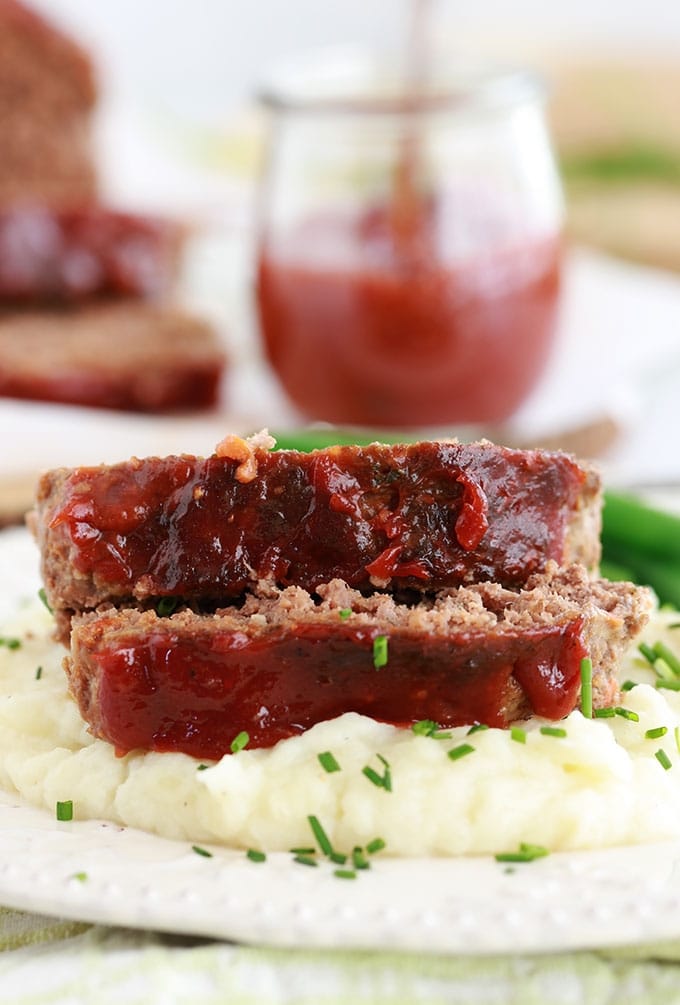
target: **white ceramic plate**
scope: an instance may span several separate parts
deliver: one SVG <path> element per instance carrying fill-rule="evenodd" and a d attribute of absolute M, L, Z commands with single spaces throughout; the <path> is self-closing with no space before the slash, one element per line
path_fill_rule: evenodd
<path fill-rule="evenodd" d="M 375 855 L 372 867 L 352 880 L 337 878 L 329 862 L 314 868 L 295 863 L 290 854 L 274 853 L 263 863 L 252 863 L 243 853 L 211 846 L 211 858 L 193 851 L 191 845 L 98 821 L 65 823 L 0 791 L 0 904 L 11 907 L 96 922 L 273 945 L 384 948 L 471 954 L 557 950 L 625 944 L 680 937 L 680 842 L 592 852 L 555 854 L 534 862 L 509 868 L 486 856 L 472 859 L 392 859 Z M 25 530 L 11 530 L 0 534 L 1 567 L 0 618 L 38 588 L 37 553 Z"/>

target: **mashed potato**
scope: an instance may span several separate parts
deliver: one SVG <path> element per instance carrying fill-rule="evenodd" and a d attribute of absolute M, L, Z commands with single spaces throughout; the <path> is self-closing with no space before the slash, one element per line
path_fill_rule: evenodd
<path fill-rule="evenodd" d="M 69 696 L 61 663 L 64 651 L 50 641 L 51 618 L 36 599 L 2 624 L 0 652 L 0 786 L 54 812 L 56 801 L 73 800 L 75 819 L 102 818 L 176 838 L 279 851 L 312 843 L 308 815 L 318 817 L 335 847 L 346 850 L 381 837 L 393 855 L 456 855 L 505 851 L 526 840 L 555 851 L 680 838 L 680 754 L 675 738 L 680 719 L 680 695 L 653 687 L 655 678 L 633 649 L 622 666 L 622 678 L 641 682 L 624 695 L 623 703 L 640 721 L 621 717 L 587 720 L 577 710 L 559 724 L 567 736 L 542 735 L 543 719 L 522 723 L 527 742 L 502 730 L 451 730 L 448 738 L 438 739 L 398 729 L 352 713 L 319 725 L 268 750 L 245 750 L 206 768 L 183 754 L 131 754 L 117 759 L 108 743 L 91 738 Z M 680 650 L 678 615 L 658 611 L 644 637 L 651 642 L 661 639 Z M 391 791 L 367 778 L 362 769 L 368 765 L 382 778 L 389 764 Z M 317 757 L 329 750 L 342 769 L 328 774 Z M 452 761 L 448 752 L 464 743 L 475 749 Z M 672 766 L 666 769 L 655 754 L 663 749 Z M 648 738 L 645 731 L 666 727 L 663 736 Z"/>

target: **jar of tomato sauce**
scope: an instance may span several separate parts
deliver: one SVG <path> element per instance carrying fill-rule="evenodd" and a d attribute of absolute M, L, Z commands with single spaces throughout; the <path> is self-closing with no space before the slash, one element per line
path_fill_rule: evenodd
<path fill-rule="evenodd" d="M 544 93 L 539 81 L 526 72 L 505 72 L 453 67 L 406 87 L 397 73 L 377 72 L 374 60 L 336 62 L 327 58 L 283 75 L 262 96 L 272 116 L 268 153 L 261 186 L 256 295 L 260 330 L 266 353 L 288 396 L 305 417 L 343 424 L 401 428 L 497 423 L 510 417 L 538 382 L 548 359 L 556 325 L 561 263 L 562 194 L 544 114 Z"/>

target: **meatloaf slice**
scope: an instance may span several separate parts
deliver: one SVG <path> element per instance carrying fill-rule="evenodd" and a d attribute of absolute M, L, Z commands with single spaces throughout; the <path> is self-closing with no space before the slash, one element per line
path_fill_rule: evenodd
<path fill-rule="evenodd" d="M 132 750 L 179 751 L 201 758 L 216 759 L 229 752 L 235 736 L 246 730 L 251 747 L 265 747 L 350 710 L 401 726 L 429 718 L 443 727 L 479 723 L 502 727 L 533 714 L 558 719 L 569 713 L 579 701 L 582 657 L 592 658 L 595 704 L 608 705 L 617 699 L 616 661 L 629 641 L 642 627 L 652 603 L 649 592 L 632 585 L 590 580 L 581 566 L 559 571 L 551 564 L 546 575 L 533 577 L 522 592 L 509 591 L 496 584 L 480 584 L 448 591 L 408 608 L 387 595 L 365 597 L 338 580 L 319 588 L 320 603 L 296 586 L 280 591 L 266 584 L 248 597 L 244 605 L 204 616 L 186 610 L 167 618 L 150 611 L 108 609 L 74 618 L 70 658 L 65 661 L 70 688 L 93 734 L 113 744 L 120 755 Z"/>
<path fill-rule="evenodd" d="M 31 199 L 54 205 L 78 205 L 96 197 L 96 175 L 91 146 L 91 114 L 96 98 L 96 88 L 91 60 L 86 52 L 53 24 L 16 0 L 0 0 L 0 205 Z"/>
<path fill-rule="evenodd" d="M 0 302 L 37 307 L 42 303 L 74 303 L 95 297 L 148 297 L 167 292 L 176 280 L 182 229 L 168 220 L 126 213 L 93 205 L 76 209 L 60 210 L 41 205 L 19 205 L 0 209 Z"/>
<path fill-rule="evenodd" d="M 216 606 L 238 596 L 260 579 L 269 578 L 281 586 L 296 585 L 312 592 L 321 584 L 339 577 L 353 588 L 430 591 L 479 580 L 518 588 L 553 559 L 561 565 L 579 562 L 592 569 L 599 559 L 600 482 L 597 474 L 564 454 L 513 450 L 489 443 L 426 442 L 400 445 L 340 446 L 307 453 L 269 450 L 264 444 L 228 437 L 212 457 L 180 456 L 129 461 L 112 466 L 57 469 L 45 474 L 39 485 L 33 524 L 42 551 L 42 571 L 48 598 L 67 636 L 68 614 L 95 608 L 103 602 L 150 602 L 164 596 Z"/>
<path fill-rule="evenodd" d="M 61 311 L 31 311 L 0 315 L 0 395 L 115 409 L 150 412 L 204 408 L 215 405 L 225 358 L 216 333 L 210 325 L 182 310 L 135 301 L 122 301 Z"/>

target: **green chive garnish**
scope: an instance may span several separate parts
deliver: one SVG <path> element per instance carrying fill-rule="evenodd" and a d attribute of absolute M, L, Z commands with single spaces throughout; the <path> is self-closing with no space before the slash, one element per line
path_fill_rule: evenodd
<path fill-rule="evenodd" d="M 447 739 L 451 737 L 451 733 L 440 728 L 439 724 L 432 720 L 424 719 L 412 724 L 412 731 L 417 735 L 426 736 L 435 739 Z"/>
<path fill-rule="evenodd" d="M 209 766 L 210 765 L 203 763 L 199 763 L 201 764 L 198 764 L 196 769 L 197 771 L 201 771 L 208 770 Z"/>
<path fill-rule="evenodd" d="M 352 855 L 352 862 L 355 870 L 360 870 L 370 869 L 370 863 L 367 859 L 362 848 L 358 846 L 353 848 Z"/>
<path fill-rule="evenodd" d="M 15 650 L 20 648 L 22 644 L 20 639 L 13 637 L 0 637 L 0 646 L 4 646 L 10 650 Z"/>
<path fill-rule="evenodd" d="M 318 867 L 318 862 L 313 857 L 305 855 L 299 854 L 292 859 L 295 863 L 313 867 Z"/>
<path fill-rule="evenodd" d="M 248 849 L 246 853 L 246 857 L 253 862 L 260 863 L 266 861 L 266 854 L 263 852 L 256 849 Z"/>
<path fill-rule="evenodd" d="M 353 611 L 349 608 L 345 608 L 338 611 L 341 620 L 347 620 L 351 615 Z"/>
<path fill-rule="evenodd" d="M 80 882 L 84 882 L 89 878 L 86 872 L 83 871 L 72 874 L 71 878 Z"/>
<path fill-rule="evenodd" d="M 514 726 L 510 728 L 510 734 L 511 740 L 519 743 L 526 744 L 527 735 L 525 730 L 520 727 Z"/>
<path fill-rule="evenodd" d="M 334 871 L 334 876 L 338 878 L 345 879 L 356 879 L 356 872 L 352 870 L 346 869 L 338 869 Z"/>
<path fill-rule="evenodd" d="M 242 730 L 233 740 L 230 748 L 232 753 L 235 754 L 239 752 L 245 748 L 249 742 L 250 738 L 248 732 Z"/>
<path fill-rule="evenodd" d="M 332 845 L 323 827 L 316 816 L 310 815 L 307 819 L 320 849 L 323 854 L 330 856 L 333 851 Z"/>
<path fill-rule="evenodd" d="M 567 732 L 563 727 L 543 726 L 539 730 L 542 735 L 559 738 L 563 738 L 567 737 Z"/>
<path fill-rule="evenodd" d="M 526 863 L 548 855 L 550 851 L 542 846 L 523 842 L 521 843 L 517 852 L 501 853 L 495 855 L 496 861 L 510 863 Z"/>
<path fill-rule="evenodd" d="M 43 668 L 41 665 L 36 668 L 35 677 L 36 680 L 40 680 L 42 676 Z"/>
<path fill-rule="evenodd" d="M 638 650 L 648 663 L 653 667 L 658 655 L 654 650 L 654 649 L 647 644 L 643 642 L 638 645 Z"/>
<path fill-rule="evenodd" d="M 657 641 L 654 645 L 653 649 L 657 657 L 662 659 L 676 676 L 680 676 L 680 661 L 672 651 L 664 643 Z"/>
<path fill-rule="evenodd" d="M 381 755 L 377 754 L 378 759 L 383 763 L 385 769 L 382 776 L 370 766 L 366 766 L 362 769 L 362 773 L 376 786 L 384 789 L 388 792 L 392 791 L 391 769 L 389 764 L 385 758 Z"/>
<path fill-rule="evenodd" d="M 386 842 L 380 837 L 376 837 L 369 842 L 366 846 L 366 851 L 370 854 L 374 854 L 378 852 L 383 850 L 386 846 Z"/>
<path fill-rule="evenodd" d="M 581 712 L 584 717 L 589 718 L 593 718 L 592 691 L 592 661 L 587 657 L 582 659 L 580 665 L 581 687 Z"/>
<path fill-rule="evenodd" d="M 456 761 L 475 751 L 475 749 L 471 744 L 464 743 L 448 751 L 448 755 L 449 759 Z"/>
<path fill-rule="evenodd" d="M 65 822 L 72 821 L 73 817 L 73 800 L 67 800 L 65 801 L 57 801 L 56 806 L 56 820 Z"/>
<path fill-rule="evenodd" d="M 668 731 L 666 726 L 662 726 L 653 728 L 646 730 L 645 735 L 646 739 L 653 739 L 660 738 L 666 735 Z"/>
<path fill-rule="evenodd" d="M 316 848 L 312 847 L 295 847 L 290 849 L 290 853 L 294 855 L 309 856 L 313 856 L 316 852 Z"/>
<path fill-rule="evenodd" d="M 178 597 L 166 596 L 159 599 L 156 605 L 156 612 L 159 617 L 169 617 L 175 610 L 178 604 Z"/>
<path fill-rule="evenodd" d="M 615 708 L 610 706 L 610 707 L 601 708 L 593 710 L 593 717 L 598 718 L 613 718 L 616 713 Z"/>
<path fill-rule="evenodd" d="M 373 664 L 376 669 L 379 669 L 388 664 L 388 638 L 384 635 L 375 636 L 373 643 Z"/>
<path fill-rule="evenodd" d="M 638 713 L 623 707 L 615 707 L 615 713 L 616 715 L 630 721 L 639 722 L 639 717 Z"/>
<path fill-rule="evenodd" d="M 676 726 L 674 730 L 674 735 L 676 747 L 677 750 L 680 754 L 680 726 Z"/>
<path fill-rule="evenodd" d="M 52 609 L 47 599 L 46 589 L 42 586 L 38 591 L 38 596 L 45 607 L 49 613 L 53 613 Z"/>
<path fill-rule="evenodd" d="M 483 723 L 476 723 L 469 728 L 466 735 L 472 735 L 478 732 L 488 730 L 489 726 Z"/>
<path fill-rule="evenodd" d="M 633 688 L 637 686 L 637 683 L 631 680 L 626 680 L 621 687 L 622 692 L 630 692 Z"/>
<path fill-rule="evenodd" d="M 213 857 L 212 852 L 200 846 L 196 845 L 192 845 L 192 851 L 198 855 L 208 858 Z"/>
<path fill-rule="evenodd" d="M 328 857 L 329 857 L 330 861 L 336 864 L 340 865 L 344 865 L 347 861 L 348 857 L 346 854 L 333 850 Z"/>
<path fill-rule="evenodd" d="M 670 679 L 660 678 L 655 683 L 655 687 L 658 689 L 665 689 L 673 691 L 680 691 L 680 679 Z"/>
<path fill-rule="evenodd" d="M 330 751 L 328 751 L 318 754 L 318 759 L 321 765 L 327 773 L 333 773 L 341 770 L 340 766 L 334 756 Z"/>
<path fill-rule="evenodd" d="M 672 768 L 672 763 L 670 759 L 666 753 L 663 749 L 660 749 L 655 752 L 655 756 L 664 769 L 664 770 L 668 770 Z"/>

